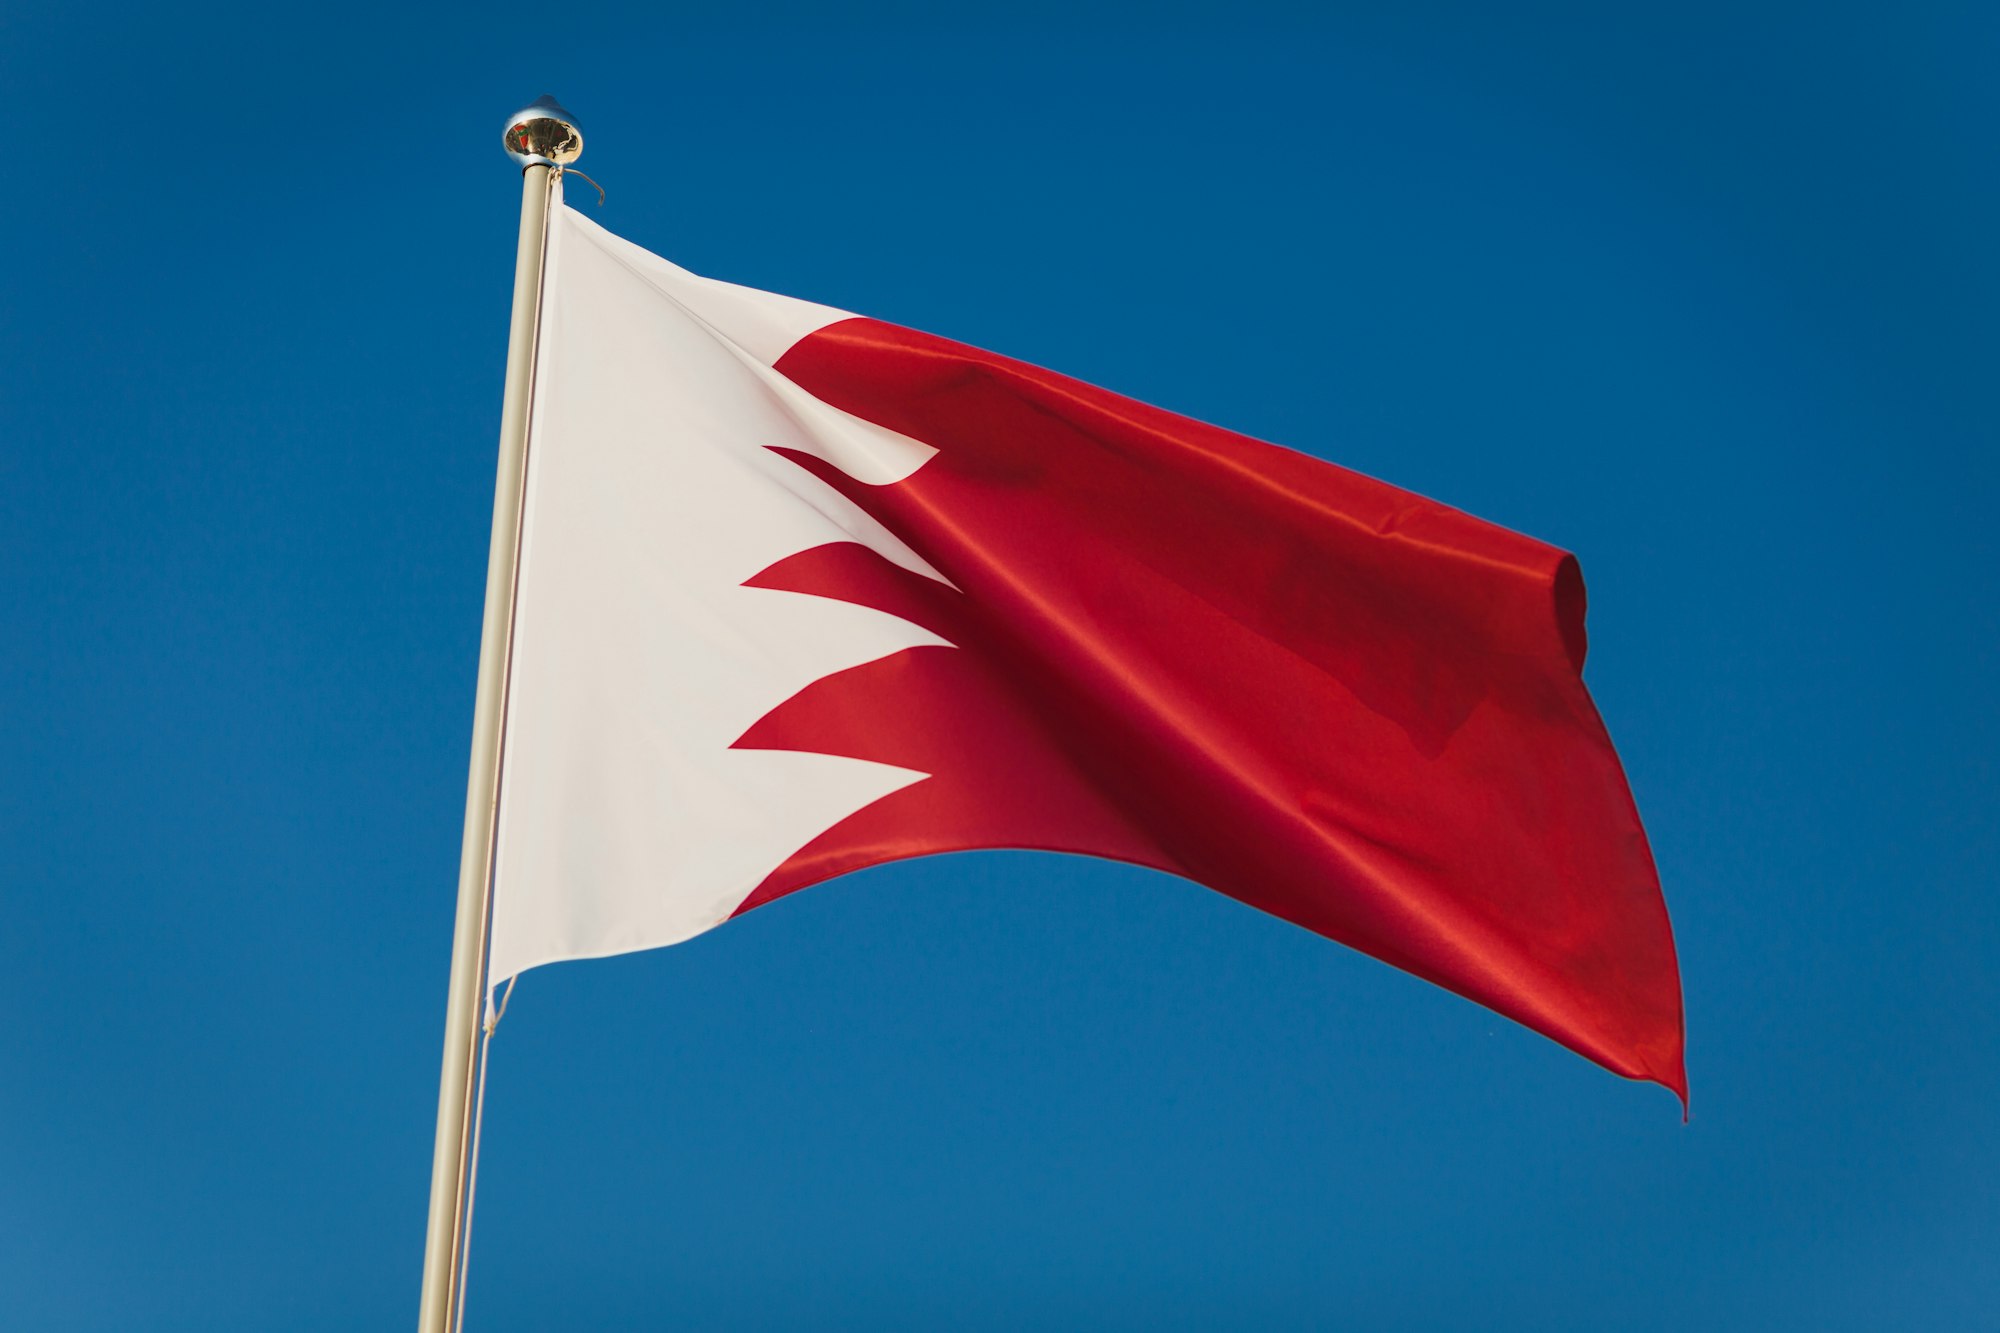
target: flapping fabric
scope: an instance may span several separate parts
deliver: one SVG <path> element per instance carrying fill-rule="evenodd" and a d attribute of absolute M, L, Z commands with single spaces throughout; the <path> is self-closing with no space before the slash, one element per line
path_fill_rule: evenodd
<path fill-rule="evenodd" d="M 495 913 L 494 978 L 540 962 L 668 943 L 788 893 L 869 864 L 961 848 L 1034 848 L 1111 857 L 1179 874 L 1472 998 L 1617 1071 L 1685 1093 L 1679 984 L 1667 916 L 1642 827 L 1612 746 L 1582 682 L 1585 593 L 1575 560 L 1561 551 L 1357 474 L 974 348 L 689 275 L 564 210 L 538 390 Z"/>

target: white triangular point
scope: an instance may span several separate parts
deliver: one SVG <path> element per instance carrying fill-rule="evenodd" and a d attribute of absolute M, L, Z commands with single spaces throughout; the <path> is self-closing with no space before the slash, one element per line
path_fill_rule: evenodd
<path fill-rule="evenodd" d="M 786 557 L 831 542 L 856 541 L 908 570 L 946 580 L 855 504 L 772 449 L 811 453 L 868 485 L 892 485 L 922 467 L 935 450 L 820 402 L 770 368 L 798 339 L 847 315 L 837 310 L 694 276 L 560 207 L 553 215 L 531 434 L 531 454 L 500 809 L 489 980 L 494 986 L 536 964 L 670 945 L 721 923 L 788 856 L 852 813 L 927 774 L 829 754 L 730 749 L 756 721 L 815 680 L 911 647 L 945 641 L 893 615 L 839 601 L 741 585 Z"/>

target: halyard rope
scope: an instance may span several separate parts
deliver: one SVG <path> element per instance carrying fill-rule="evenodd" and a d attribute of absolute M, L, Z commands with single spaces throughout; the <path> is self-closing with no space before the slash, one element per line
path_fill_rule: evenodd
<path fill-rule="evenodd" d="M 606 194 L 602 186 L 597 183 L 593 178 L 572 167 L 557 165 L 555 169 L 558 176 L 577 175 L 596 189 L 599 195 L 599 207 L 605 206 Z"/>
<path fill-rule="evenodd" d="M 488 996 L 488 1016 L 484 1025 L 479 1054 L 479 1073 L 474 1103 L 468 1173 L 460 1249 L 460 1265 L 457 1277 L 458 1289 L 455 1302 L 455 1333 L 462 1333 L 465 1315 L 465 1297 L 469 1264 L 469 1254 L 479 1161 L 480 1134 L 483 1123 L 483 1108 L 489 1050 L 492 1037 L 504 1014 L 518 978 L 518 974 L 509 978 L 496 1007 Z"/>

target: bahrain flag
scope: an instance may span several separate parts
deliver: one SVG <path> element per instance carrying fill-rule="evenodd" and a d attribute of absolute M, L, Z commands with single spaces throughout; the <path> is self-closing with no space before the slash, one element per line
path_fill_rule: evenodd
<path fill-rule="evenodd" d="M 1475 1000 L 1622 1074 L 1685 1092 L 1680 988 L 1668 919 L 1642 825 L 1606 731 L 1583 685 L 1584 588 L 1575 559 L 1560 550 L 1322 461 L 1154 408 L 1017 361 L 845 312 L 695 276 L 558 206 L 551 223 L 534 388 L 515 642 L 509 676 L 489 977 L 495 984 L 537 964 L 664 946 L 840 873 L 907 857 L 972 848 L 1027 848 L 1110 857 L 1183 876 Z"/>

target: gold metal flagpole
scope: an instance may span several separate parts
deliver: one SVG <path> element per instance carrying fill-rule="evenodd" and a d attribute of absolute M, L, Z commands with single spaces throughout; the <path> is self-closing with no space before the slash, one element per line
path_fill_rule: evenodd
<path fill-rule="evenodd" d="M 503 140 L 508 153 L 523 164 L 523 196 L 503 401 L 500 442 L 453 945 L 419 1324 L 420 1333 L 452 1333 L 458 1322 L 459 1275 L 465 1250 L 466 1185 L 490 911 L 495 832 L 519 564 L 531 403 L 540 321 L 550 205 L 560 168 L 579 157 L 583 141 L 571 114 L 546 96 L 509 119 Z"/>

